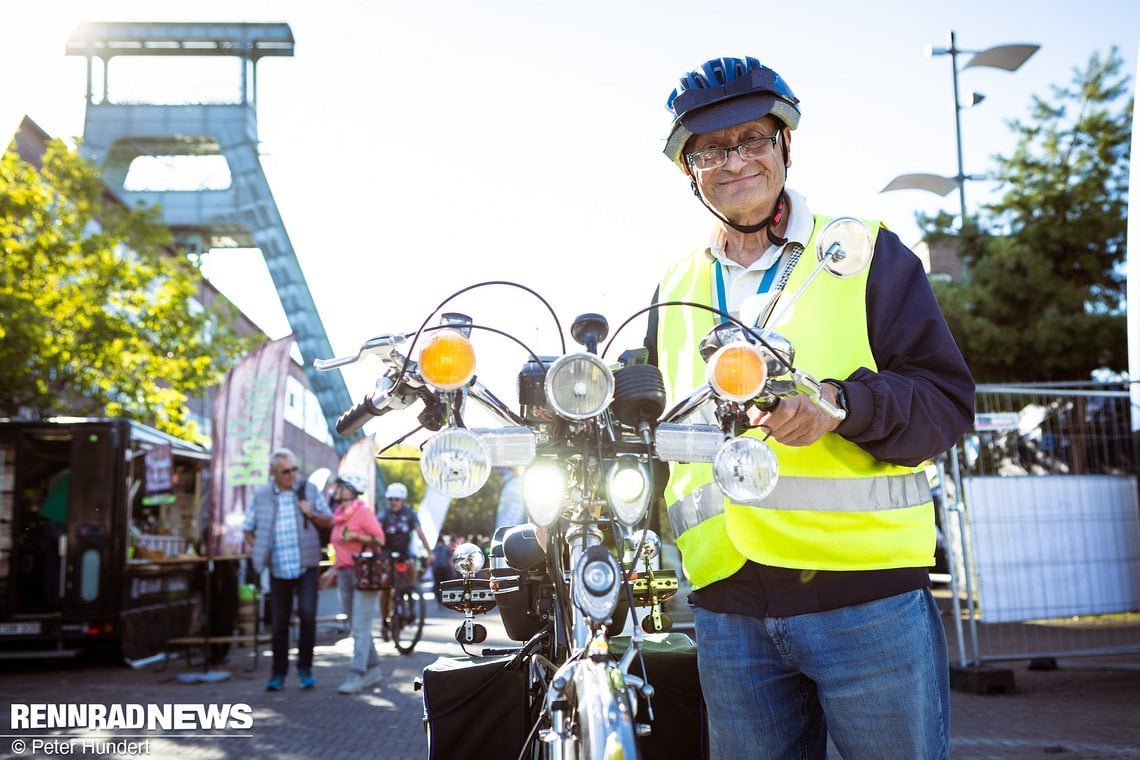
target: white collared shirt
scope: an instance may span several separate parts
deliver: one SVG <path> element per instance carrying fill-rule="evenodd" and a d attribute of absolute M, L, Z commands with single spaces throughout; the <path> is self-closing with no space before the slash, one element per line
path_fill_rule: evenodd
<path fill-rule="evenodd" d="M 788 243 L 783 246 L 771 245 L 759 259 L 746 267 L 729 259 L 725 252 L 725 236 L 723 228 L 718 224 L 712 233 L 707 249 L 708 253 L 720 264 L 723 273 L 727 308 L 732 315 L 749 325 L 755 325 L 771 298 L 778 295 L 773 283 L 773 289 L 767 293 L 757 292 L 766 273 L 772 266 L 789 267 L 790 261 L 782 255 L 788 244 L 795 243 L 805 247 L 814 229 L 814 220 L 805 198 L 790 188 L 784 187 L 790 203 L 786 233 Z M 712 281 L 712 304 L 717 306 L 718 298 L 715 272 Z M 777 284 L 784 272 L 777 270 L 776 279 Z"/>

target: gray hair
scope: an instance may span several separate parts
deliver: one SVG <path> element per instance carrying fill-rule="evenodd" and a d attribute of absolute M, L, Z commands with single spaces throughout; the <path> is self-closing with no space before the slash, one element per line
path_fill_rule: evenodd
<path fill-rule="evenodd" d="M 278 459 L 287 458 L 295 464 L 296 464 L 296 456 L 290 449 L 284 448 L 281 448 L 274 450 L 270 456 L 269 465 L 271 471 L 275 469 L 275 465 Z"/>

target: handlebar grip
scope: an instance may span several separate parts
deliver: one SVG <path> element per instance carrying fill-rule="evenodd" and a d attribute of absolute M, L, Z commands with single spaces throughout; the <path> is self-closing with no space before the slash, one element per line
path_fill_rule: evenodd
<path fill-rule="evenodd" d="M 338 433 L 346 437 L 355 434 L 370 418 L 382 415 L 388 410 L 387 403 L 377 406 L 374 400 L 377 393 L 373 392 L 367 396 L 360 402 L 344 413 L 336 422 L 335 428 Z"/>

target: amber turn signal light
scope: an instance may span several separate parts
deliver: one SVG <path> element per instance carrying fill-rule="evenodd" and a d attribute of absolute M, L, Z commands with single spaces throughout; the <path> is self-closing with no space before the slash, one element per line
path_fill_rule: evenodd
<path fill-rule="evenodd" d="M 473 348 L 469 340 L 455 330 L 441 330 L 434 333 L 428 340 L 421 352 L 419 361 L 421 374 L 427 383 L 440 390 L 455 390 L 467 384 L 474 375 L 475 367 L 475 356 Z"/>
<path fill-rule="evenodd" d="M 757 347 L 745 342 L 734 342 L 721 347 L 710 358 L 707 365 L 707 380 L 720 397 L 736 402 L 744 402 L 759 396 L 767 379 L 767 367 L 763 356 Z"/>

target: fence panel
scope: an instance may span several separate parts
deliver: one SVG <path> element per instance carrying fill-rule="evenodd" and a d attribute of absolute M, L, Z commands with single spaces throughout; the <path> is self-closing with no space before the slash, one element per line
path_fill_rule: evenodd
<path fill-rule="evenodd" d="M 941 517 L 951 546 L 952 592 L 956 616 L 957 647 L 961 666 L 991 661 L 1140 652 L 1140 520 L 1128 389 L 1121 384 L 1059 386 L 978 386 L 976 426 L 950 454 L 950 481 Z"/>

